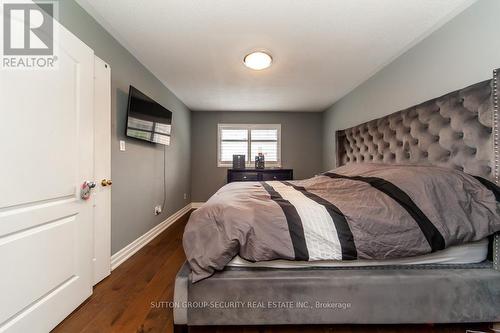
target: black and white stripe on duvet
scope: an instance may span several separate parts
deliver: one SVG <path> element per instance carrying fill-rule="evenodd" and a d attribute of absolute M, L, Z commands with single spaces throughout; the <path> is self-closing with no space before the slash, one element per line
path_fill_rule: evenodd
<path fill-rule="evenodd" d="M 301 229 L 303 233 L 301 236 L 307 248 L 308 256 L 307 260 L 347 260 L 356 259 L 357 255 L 352 234 L 343 214 L 337 207 L 323 199 L 307 191 L 303 187 L 295 186 L 286 182 L 272 181 L 267 182 L 262 182 L 263 187 L 267 190 L 273 200 L 277 202 L 283 210 L 290 228 L 296 231 Z M 299 219 L 302 228 L 297 228 L 295 223 L 291 224 L 289 220 L 290 216 L 286 210 L 290 210 L 289 205 L 294 207 Z M 295 242 L 298 241 L 292 237 L 292 242 L 296 250 Z M 292 220 L 297 223 L 296 216 L 291 216 Z M 284 199 L 287 204 L 282 204 Z"/>
<path fill-rule="evenodd" d="M 349 226 L 344 215 L 337 206 L 315 194 L 309 192 L 303 187 L 294 185 L 288 182 L 284 181 L 281 183 L 292 187 L 320 205 L 324 206 L 334 224 L 341 247 L 342 253 L 342 260 L 353 260 L 357 259 L 357 252 L 354 241 L 354 238 Z"/>
<path fill-rule="evenodd" d="M 401 189 L 385 179 L 375 177 L 349 176 L 333 173 L 325 173 L 324 175 L 334 179 L 346 179 L 354 181 L 361 181 L 366 183 L 383 193 L 387 195 L 407 211 L 417 224 L 431 247 L 432 252 L 443 250 L 445 247 L 445 242 L 443 236 L 431 221 L 407 194 Z"/>
<path fill-rule="evenodd" d="M 293 204 L 284 198 L 272 187 L 264 182 L 261 183 L 264 188 L 269 194 L 272 200 L 276 202 L 282 209 L 286 219 L 292 243 L 293 249 L 294 247 L 295 260 L 306 261 L 309 259 L 309 255 L 307 246 L 305 240 L 304 236 L 304 232 L 301 220 L 296 208 Z"/>

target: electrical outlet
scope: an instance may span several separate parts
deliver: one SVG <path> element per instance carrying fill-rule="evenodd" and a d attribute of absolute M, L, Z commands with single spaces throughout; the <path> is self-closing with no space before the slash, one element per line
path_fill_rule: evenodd
<path fill-rule="evenodd" d="M 155 206 L 155 210 L 154 211 L 155 215 L 157 215 L 161 214 L 162 210 L 162 209 L 161 205 L 157 205 L 159 206 Z"/>
<path fill-rule="evenodd" d="M 125 151 L 126 149 L 125 145 L 125 141 L 124 140 L 120 140 L 119 143 L 120 147 L 120 151 Z"/>
<path fill-rule="evenodd" d="M 187 198 L 187 193 L 184 193 L 184 200 L 188 199 Z"/>

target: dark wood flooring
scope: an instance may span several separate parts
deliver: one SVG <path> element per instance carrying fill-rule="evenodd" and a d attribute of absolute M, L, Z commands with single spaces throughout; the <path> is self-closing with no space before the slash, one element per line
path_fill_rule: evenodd
<path fill-rule="evenodd" d="M 173 301 L 174 280 L 175 276 L 185 259 L 182 247 L 182 232 L 190 214 L 187 214 L 166 230 L 132 257 L 113 271 L 111 275 L 97 285 L 92 296 L 59 325 L 53 331 L 59 333 L 97 332 L 101 333 L 108 332 L 140 333 L 147 332 L 173 332 L 173 319 L 171 309 L 151 307 L 152 302 Z M 191 328 L 190 333 L 227 333 L 234 332 L 257 333 L 281 333 L 306 332 L 315 333 L 326 332 L 351 333 L 355 332 L 392 333 L 431 332 L 462 333 L 469 329 L 477 331 L 490 332 L 488 323 L 477 325 L 396 325 L 366 326 L 354 325 L 303 327 L 213 327 Z"/>

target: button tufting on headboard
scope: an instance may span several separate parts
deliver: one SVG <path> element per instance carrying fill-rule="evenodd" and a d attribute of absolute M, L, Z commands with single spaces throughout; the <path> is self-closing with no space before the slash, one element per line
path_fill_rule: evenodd
<path fill-rule="evenodd" d="M 494 180 L 498 179 L 498 167 L 495 162 L 494 137 L 500 135 L 497 129 L 493 129 L 495 121 L 498 123 L 497 115 L 494 111 L 494 92 L 495 80 L 488 80 L 381 118 L 344 130 L 337 132 L 337 154 L 337 164 L 341 165 L 350 162 L 360 163 L 364 162 L 377 163 L 410 163 L 429 164 L 453 168 Z"/>

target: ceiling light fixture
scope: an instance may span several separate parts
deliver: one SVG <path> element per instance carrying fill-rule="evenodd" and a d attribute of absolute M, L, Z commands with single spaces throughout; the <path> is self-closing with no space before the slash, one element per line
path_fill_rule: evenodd
<path fill-rule="evenodd" d="M 267 68 L 271 66 L 273 60 L 271 56 L 268 54 L 262 51 L 256 51 L 258 52 L 253 52 L 245 56 L 243 61 L 244 61 L 245 66 L 251 69 L 256 70 L 262 70 Z"/>

